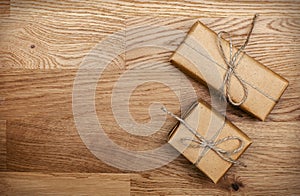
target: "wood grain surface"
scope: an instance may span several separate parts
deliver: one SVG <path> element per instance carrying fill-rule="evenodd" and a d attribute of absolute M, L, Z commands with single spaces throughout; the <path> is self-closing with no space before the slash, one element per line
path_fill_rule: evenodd
<path fill-rule="evenodd" d="M 0 193 L 4 195 L 92 195 L 105 193 L 105 195 L 119 195 L 130 196 L 130 174 L 105 174 L 83 173 L 55 173 L 47 174 L 27 172 L 6 172 L 4 173 L 0 173 L 1 178 L 0 187 Z"/>
<path fill-rule="evenodd" d="M 121 195 L 224 195 L 300 195 L 300 190 L 300 109 L 299 105 L 300 47 L 300 5 L 299 1 L 196 1 L 192 0 L 168 1 L 115 1 L 107 0 L 87 1 L 2 0 L 0 4 L 0 176 L 0 193 L 8 195 L 42 195 L 47 193 L 68 195 L 77 194 Z M 112 101 L 118 83 L 122 77 L 122 84 L 116 95 L 121 101 L 135 84 L 139 84 L 130 95 L 129 112 L 137 123 L 146 123 L 150 121 L 149 110 L 151 103 L 161 102 L 173 112 L 180 114 L 180 100 L 176 95 L 180 94 L 183 110 L 196 98 L 191 90 L 185 84 L 190 82 L 197 97 L 211 104 L 211 96 L 207 88 L 186 76 L 168 62 L 170 55 L 178 46 L 193 23 L 199 19 L 215 32 L 226 30 L 232 34 L 234 45 L 241 45 L 245 38 L 253 13 L 260 13 L 249 44 L 245 50 L 248 54 L 288 80 L 290 85 L 265 122 L 261 122 L 235 107 L 228 106 L 226 112 L 227 117 L 250 137 L 254 142 L 241 158 L 249 167 L 233 166 L 222 180 L 216 185 L 181 155 L 169 164 L 153 170 L 138 172 L 125 171 L 111 166 L 100 160 L 90 152 L 81 139 L 75 123 L 72 105 L 74 82 L 88 54 L 102 54 L 100 44 L 111 38 L 120 38 L 103 49 L 113 52 L 118 49 L 122 52 L 103 70 L 102 74 L 83 72 L 82 85 L 93 84 L 95 77 L 99 77 L 95 92 L 95 106 L 97 117 L 108 137 L 118 145 L 130 151 L 152 150 L 165 144 L 168 132 L 176 122 L 169 117 L 160 130 L 149 136 L 137 136 L 129 133 L 120 126 L 114 116 Z M 154 78 L 164 79 L 173 89 Z M 121 108 L 128 103 L 120 101 L 117 105 Z M 240 185 L 237 190 L 232 184 Z M 107 56 L 95 56 L 100 59 Z"/>
<path fill-rule="evenodd" d="M 5 171 L 6 169 L 6 148 L 7 150 L 6 145 L 6 121 L 2 120 L 0 120 L 0 171 Z"/>

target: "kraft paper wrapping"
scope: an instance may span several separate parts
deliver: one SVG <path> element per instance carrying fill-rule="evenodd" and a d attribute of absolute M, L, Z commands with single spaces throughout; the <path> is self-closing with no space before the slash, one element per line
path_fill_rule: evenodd
<path fill-rule="evenodd" d="M 171 57 L 170 60 L 174 65 L 195 79 L 204 83 L 218 90 L 220 90 L 227 68 L 218 47 L 218 38 L 216 33 L 211 30 L 199 21 L 197 21 L 193 26 L 183 42 Z M 235 71 L 244 81 L 248 90 L 248 95 L 246 100 L 240 107 L 261 120 L 265 120 L 287 87 L 288 85 L 288 81 L 272 71 L 251 57 L 246 54 L 244 55 Z M 234 101 L 240 101 L 244 94 L 242 85 L 238 81 L 234 74 L 231 79 L 231 89 L 229 93 Z M 223 46 L 225 54 L 229 59 L 229 43 L 225 40 L 223 38 L 221 42 Z M 233 54 L 238 50 L 233 46 Z"/>
<path fill-rule="evenodd" d="M 192 127 L 201 135 L 208 139 L 215 141 L 224 138 L 228 136 L 236 136 L 240 138 L 244 141 L 244 146 L 242 150 L 238 153 L 231 156 L 236 161 L 241 155 L 249 146 L 252 142 L 251 139 L 238 128 L 226 119 L 223 116 L 203 102 L 199 101 L 198 103 L 193 106 L 193 107 L 184 119 L 188 124 Z M 195 138 L 195 136 L 184 126 L 179 122 L 172 130 L 169 135 L 168 143 L 185 156 L 189 161 L 193 163 L 216 184 L 220 179 L 233 164 L 224 160 L 218 155 L 213 151 L 207 148 L 199 147 L 191 147 L 191 143 L 189 144 L 183 143 L 181 139 L 184 138 Z M 231 150 L 238 147 L 238 141 L 227 141 L 217 146 L 225 150 Z M 200 155 L 202 155 L 202 157 L 197 165 L 195 163 Z"/>

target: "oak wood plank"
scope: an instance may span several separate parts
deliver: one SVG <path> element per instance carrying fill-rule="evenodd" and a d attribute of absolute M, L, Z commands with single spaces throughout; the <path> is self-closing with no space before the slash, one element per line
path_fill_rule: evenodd
<path fill-rule="evenodd" d="M 49 14 L 43 13 L 41 9 L 39 14 L 32 12 L 30 9 L 22 8 L 20 12 L 15 10 L 14 6 L 10 5 L 11 14 L 7 17 L 0 18 L 0 43 L 1 47 L 0 54 L 0 67 L 11 68 L 42 69 L 52 69 L 71 68 L 78 67 L 86 54 L 98 43 L 109 35 L 121 30 L 125 28 L 124 17 L 118 16 L 107 17 L 103 11 L 98 13 L 91 14 L 87 13 L 74 13 L 68 14 L 55 11 Z M 34 2 L 30 2 L 30 8 L 37 4 Z M 11 4 L 21 2 L 17 1 Z M 29 11 L 24 13 L 23 10 Z"/>
<path fill-rule="evenodd" d="M 186 17 L 182 18 L 176 17 L 172 18 L 152 17 L 146 17 L 108 18 L 102 15 L 92 16 L 70 15 L 61 15 L 46 15 L 42 17 L 33 17 L 14 15 L 4 19 L 0 26 L 1 51 L 0 66 L 8 68 L 45 69 L 63 69 L 78 68 L 87 54 L 99 43 L 112 34 L 126 29 L 149 26 L 161 26 L 164 30 L 166 35 L 170 35 L 174 34 L 174 29 L 187 32 L 193 24 L 198 18 Z M 300 70 L 296 65 L 299 64 L 299 41 L 298 36 L 299 32 L 299 28 L 298 18 L 271 18 L 260 16 L 256 25 L 249 46 L 245 49 L 249 55 L 280 74 L 286 69 Z M 236 45 L 241 45 L 248 30 L 251 17 L 228 17 L 226 18 L 201 18 L 200 20 L 213 30 L 217 32 L 224 30 L 228 31 L 233 34 L 233 40 Z M 155 44 L 158 39 L 157 35 L 153 34 L 151 38 Z M 138 32 L 133 37 L 138 38 L 143 35 L 142 32 Z M 175 45 L 180 46 L 178 40 L 173 40 Z M 124 43 L 129 42 L 124 33 Z M 289 72 L 288 74 L 297 74 L 297 72 Z M 184 34 L 178 39 L 184 39 Z"/>
<path fill-rule="evenodd" d="M 7 151 L 6 140 L 6 121 L 4 120 L 0 120 L 0 171 L 5 171 L 6 169 L 6 163 L 7 165 L 6 158 Z M 0 105 L 1 103 L 1 98 L 0 100 Z"/>
<path fill-rule="evenodd" d="M 177 0 L 159 1 L 153 0 L 149 1 L 137 0 L 119 0 L 115 1 L 109 0 L 98 0 L 92 2 L 88 0 L 79 1 L 69 0 L 54 3 L 40 0 L 36 1 L 30 0 L 24 1 L 13 1 L 11 4 L 11 8 L 15 11 L 26 13 L 45 14 L 53 13 L 76 14 L 84 14 L 82 13 L 96 14 L 103 11 L 105 15 L 112 16 L 120 15 L 125 16 L 149 15 L 156 16 L 165 16 L 174 17 L 178 16 L 209 17 L 226 17 L 234 15 L 241 16 L 250 16 L 257 12 L 271 17 L 277 16 L 284 17 L 297 17 L 300 9 L 298 1 L 294 0 L 289 0 L 285 1 L 281 0 L 269 1 L 240 1 L 242 0 L 226 1 L 210 0 L 201 2 L 193 0 Z"/>
<path fill-rule="evenodd" d="M 0 193 L 6 195 L 46 195 L 50 194 L 57 195 L 123 195 L 130 196 L 130 175 L 126 174 L 111 174 L 79 173 L 52 173 L 44 174 L 46 173 L 23 172 L 0 172 Z"/>

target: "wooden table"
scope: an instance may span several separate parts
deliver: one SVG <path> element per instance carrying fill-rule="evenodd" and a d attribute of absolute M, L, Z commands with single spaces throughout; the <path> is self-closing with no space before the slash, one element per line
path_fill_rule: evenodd
<path fill-rule="evenodd" d="M 300 1 L 212 1 L 198 2 L 193 0 L 165 1 L 111 0 L 81 1 L 13 0 L 1 0 L 0 5 L 0 142 L 0 193 L 11 195 L 33 195 L 49 193 L 59 194 L 140 195 L 223 195 L 234 194 L 257 195 L 300 195 L 300 156 L 299 93 L 300 19 Z M 167 62 L 172 51 L 149 48 L 127 51 L 127 30 L 137 28 L 134 35 L 138 44 L 145 39 L 152 40 L 156 45 L 158 39 L 162 40 L 161 45 L 168 44 L 175 48 L 179 45 L 182 35 L 171 42 L 167 41 L 175 30 L 186 33 L 194 22 L 199 19 L 214 31 L 226 30 L 233 34 L 233 40 L 236 45 L 243 44 L 252 16 L 256 13 L 260 14 L 248 47 L 246 49 L 247 53 L 288 80 L 291 84 L 265 122 L 255 119 L 239 109 L 228 106 L 227 117 L 253 139 L 254 143 L 241 158 L 249 167 L 232 166 L 225 178 L 215 185 L 182 156 L 159 168 L 147 171 L 137 172 L 124 171 L 106 164 L 91 153 L 81 140 L 74 122 L 72 104 L 73 83 L 78 70 L 85 57 L 97 45 L 114 33 L 123 31 L 123 53 L 106 68 L 99 79 L 95 94 L 95 106 L 97 116 L 109 138 L 122 147 L 132 151 L 154 149 L 165 143 L 167 133 L 175 122 L 170 117 L 157 133 L 147 136 L 135 136 L 123 130 L 115 120 L 112 110 L 111 101 L 114 85 L 123 74 L 128 71 L 132 73 L 125 81 L 150 81 L 140 85 L 132 92 L 129 103 L 130 113 L 137 123 L 147 123 L 150 119 L 148 109 L 151 103 L 157 101 L 163 103 L 174 112 L 179 112 L 179 101 L 173 91 L 168 87 L 150 79 L 160 76 L 177 84 L 175 78 L 184 78 L 184 75 Z M 210 94 L 204 86 L 186 78 L 192 84 L 198 97 L 210 103 Z M 144 36 L 144 28 L 154 26 L 165 27 L 162 32 Z M 92 79 L 87 75 L 84 80 L 89 83 Z M 124 93 L 128 89 L 123 85 Z M 190 99 L 187 93 L 186 100 Z"/>

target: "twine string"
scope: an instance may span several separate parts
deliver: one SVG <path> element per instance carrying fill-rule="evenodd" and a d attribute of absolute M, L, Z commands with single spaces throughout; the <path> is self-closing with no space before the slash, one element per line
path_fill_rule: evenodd
<path fill-rule="evenodd" d="M 231 163 L 241 165 L 245 167 L 246 167 L 246 165 L 239 161 L 235 160 L 230 156 L 239 153 L 244 147 L 244 142 L 241 138 L 234 136 L 228 136 L 218 140 L 217 141 L 207 140 L 190 126 L 187 122 L 174 114 L 166 109 L 165 107 L 160 108 L 169 115 L 176 119 L 192 133 L 195 137 L 195 139 L 193 138 L 181 138 L 181 142 L 185 145 L 194 148 L 208 148 L 214 152 L 221 158 L 226 161 Z M 237 147 L 232 150 L 226 150 L 219 147 L 218 146 L 223 143 L 228 141 L 232 141 L 235 140 L 239 142 L 239 143 L 238 147 Z M 196 165 L 199 163 L 203 156 L 200 155 L 194 164 Z M 221 128 L 222 130 L 225 124 L 225 122 Z"/>
<path fill-rule="evenodd" d="M 243 45 L 233 54 L 233 48 L 232 39 L 229 32 L 223 31 L 222 31 L 218 33 L 218 47 L 221 54 L 227 66 L 227 70 L 223 81 L 222 88 L 224 91 L 224 96 L 227 97 L 228 101 L 235 106 L 239 106 L 245 102 L 248 96 L 248 90 L 246 84 L 242 78 L 240 77 L 236 71 L 236 69 L 244 55 L 244 50 L 246 47 L 250 39 L 250 37 L 252 33 L 258 14 L 255 14 L 255 15 L 252 20 L 251 27 L 247 35 L 247 37 Z M 231 79 L 233 75 L 237 78 L 238 81 L 241 85 L 243 89 L 243 96 L 241 100 L 240 101 L 236 101 L 232 100 L 230 93 L 231 81 Z M 225 35 L 226 34 L 229 38 L 229 59 L 226 57 L 222 44 L 223 35 Z"/>

